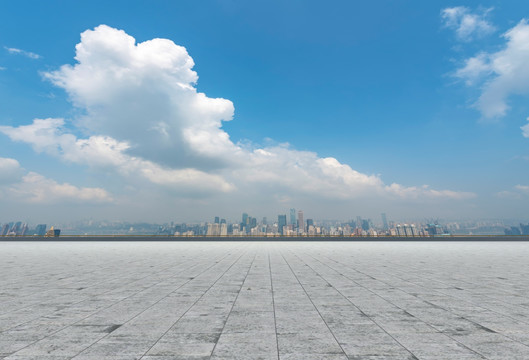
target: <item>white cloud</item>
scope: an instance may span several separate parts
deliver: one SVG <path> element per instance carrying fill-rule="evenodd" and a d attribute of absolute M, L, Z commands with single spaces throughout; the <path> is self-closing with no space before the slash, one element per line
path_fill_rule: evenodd
<path fill-rule="evenodd" d="M 475 198 L 477 194 L 470 192 L 461 192 L 449 190 L 439 190 L 431 189 L 426 184 L 421 187 L 404 187 L 398 184 L 393 183 L 389 186 L 384 187 L 388 192 L 397 196 L 401 198 L 422 199 L 446 199 L 459 200 Z"/>
<path fill-rule="evenodd" d="M 96 188 L 84 187 L 80 188 L 67 183 L 60 183 L 33 172 L 29 172 L 28 174 L 24 175 L 21 182 L 11 186 L 9 190 L 13 197 L 18 198 L 30 203 L 36 203 L 49 204 L 69 202 L 79 202 L 84 204 L 89 203 L 106 203 L 114 201 L 109 193 L 105 190 L 101 188 Z"/>
<path fill-rule="evenodd" d="M 455 31 L 457 38 L 461 41 L 469 42 L 475 38 L 479 38 L 494 32 L 496 29 L 486 18 L 488 14 L 492 9 L 492 8 L 477 12 L 472 12 L 468 7 L 458 6 L 459 7 L 446 8 L 441 11 L 441 16 L 444 26 Z"/>
<path fill-rule="evenodd" d="M 109 193 L 103 189 L 86 187 L 81 188 L 65 183 L 59 183 L 34 172 L 27 172 L 22 168 L 17 160 L 9 158 L 0 158 L 0 194 L 2 198 L 9 198 L 15 201 L 20 201 L 34 203 L 57 203 L 66 202 L 99 203 L 114 201 Z"/>
<path fill-rule="evenodd" d="M 491 53 L 483 52 L 466 60 L 464 66 L 456 71 L 455 76 L 465 80 L 468 86 L 482 82 L 481 94 L 475 105 L 485 118 L 496 118 L 505 116 L 509 108 L 507 101 L 511 95 L 529 95 L 529 23 L 524 19 L 502 36 L 507 40 L 503 50 Z"/>
<path fill-rule="evenodd" d="M 18 161 L 14 159 L 8 158 L 4 158 L 0 157 L 0 185 L 12 183 L 20 179 L 23 173 L 23 171 Z"/>
<path fill-rule="evenodd" d="M 529 124 L 527 124 L 521 127 L 522 131 L 522 135 L 527 138 L 529 138 Z M 529 117 L 527 119 L 529 122 Z"/>
<path fill-rule="evenodd" d="M 21 49 L 15 48 L 3 47 L 11 54 L 19 54 L 27 57 L 33 59 L 37 59 L 41 58 L 41 56 L 35 53 L 27 51 Z"/>
<path fill-rule="evenodd" d="M 63 119 L 47 118 L 49 119 L 35 119 L 32 124 L 16 127 L 0 126 L 0 131 L 15 141 L 25 142 L 31 144 L 35 151 L 47 153 L 59 157 L 67 162 L 82 164 L 101 170 L 107 171 L 112 170 L 127 178 L 143 177 L 153 183 L 192 192 L 201 191 L 210 193 L 214 191 L 227 192 L 233 190 L 233 186 L 217 175 L 208 173 L 191 168 L 177 169 L 166 168 L 150 161 L 129 155 L 124 152 L 131 147 L 128 143 L 119 141 L 107 136 L 92 136 L 86 139 L 79 139 L 75 136 L 65 132 Z"/>
<path fill-rule="evenodd" d="M 492 74 L 492 70 L 488 62 L 488 54 L 482 53 L 474 57 L 469 58 L 465 60 L 465 65 L 461 68 L 456 71 L 455 76 L 465 80 L 466 85 L 470 86 L 474 85 L 478 82 L 485 76 Z"/>
<path fill-rule="evenodd" d="M 219 98 L 210 98 L 196 90 L 194 86 L 198 79 L 196 72 L 192 70 L 194 63 L 184 47 L 179 46 L 166 39 L 155 39 L 136 44 L 134 38 L 121 31 L 102 25 L 93 30 L 87 30 L 81 34 L 81 41 L 76 47 L 76 65 L 64 65 L 57 71 L 46 73 L 45 77 L 66 90 L 75 105 L 85 110 L 87 114 L 78 124 L 94 134 L 104 134 L 117 140 L 131 143 L 129 153 L 167 166 L 178 167 L 194 167 L 207 170 L 226 166 L 229 157 L 239 149 L 231 142 L 227 133 L 221 129 L 221 122 L 231 120 L 235 109 L 231 101 Z"/>
<path fill-rule="evenodd" d="M 522 193 L 526 195 L 529 195 L 529 186 L 525 185 L 517 185 L 516 184 L 515 189 Z"/>
<path fill-rule="evenodd" d="M 496 194 L 497 197 L 503 198 L 520 199 L 529 196 L 529 186 L 527 185 L 521 185 L 519 184 L 515 186 L 510 190 L 501 191 Z"/>
<path fill-rule="evenodd" d="M 6 70 L 8 68 L 1 66 L 0 67 L 0 71 Z"/>
<path fill-rule="evenodd" d="M 62 66 L 59 70 L 45 74 L 46 78 L 66 90 L 75 106 L 87 114 L 70 125 L 62 119 L 37 119 L 30 125 L 15 127 L 1 126 L 0 131 L 14 140 L 29 143 L 37 151 L 53 155 L 67 162 L 87 165 L 93 169 L 119 175 L 125 184 L 163 188 L 184 197 L 188 195 L 210 197 L 225 193 L 231 200 L 244 195 L 247 203 L 258 198 L 268 200 L 289 198 L 293 200 L 311 198 L 348 200 L 362 198 L 374 198 L 391 200 L 412 199 L 467 199 L 474 194 L 421 187 L 407 187 L 397 184 L 385 185 L 379 176 L 363 174 L 331 157 L 321 158 L 315 152 L 294 150 L 287 145 L 273 145 L 262 148 L 232 143 L 221 122 L 231 120 L 235 110 L 230 100 L 208 97 L 195 88 L 198 77 L 193 68 L 194 62 L 185 49 L 166 39 L 155 39 L 137 44 L 134 39 L 123 31 L 102 25 L 81 34 L 81 41 L 76 47 L 76 64 Z M 81 139 L 73 134 L 72 126 L 91 135 Z"/>

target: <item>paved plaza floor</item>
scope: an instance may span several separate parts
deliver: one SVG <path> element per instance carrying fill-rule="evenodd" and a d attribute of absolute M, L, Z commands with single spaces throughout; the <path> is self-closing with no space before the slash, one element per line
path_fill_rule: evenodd
<path fill-rule="evenodd" d="M 0 242 L 0 358 L 18 360 L 87 360 L 268 359 L 302 360 L 393 359 L 529 359 L 529 242 L 375 242 L 253 242 Z"/>

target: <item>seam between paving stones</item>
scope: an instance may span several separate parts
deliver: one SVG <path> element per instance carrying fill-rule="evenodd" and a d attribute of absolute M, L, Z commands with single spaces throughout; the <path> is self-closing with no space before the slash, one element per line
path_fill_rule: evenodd
<path fill-rule="evenodd" d="M 509 316 L 504 315 L 493 310 L 486 308 L 480 306 L 471 302 L 446 294 L 441 291 L 434 289 L 430 289 L 422 285 L 411 283 L 417 286 L 422 287 L 428 290 L 432 290 L 438 292 L 442 294 L 468 303 L 504 317 L 509 318 L 513 320 L 518 321 L 518 319 L 513 318 Z M 451 314 L 461 318 L 473 324 L 482 327 L 484 326 L 476 322 L 450 310 L 438 305 L 434 304 L 434 305 L 447 312 Z M 529 345 L 507 335 L 501 332 L 494 331 L 498 334 L 508 339 L 527 347 L 529 347 Z M 347 268 L 355 271 L 366 276 L 371 276 L 353 268 L 352 268 L 335 260 L 325 257 L 325 258 L 343 266 Z M 394 306 L 398 306 L 387 300 L 377 293 L 357 283 L 358 285 L 362 287 L 383 299 Z M 314 259 L 337 272 L 341 275 L 347 277 L 331 267 L 327 264 L 326 264 L 316 259 Z M 467 346 L 453 338 L 445 333 L 444 334 L 455 341 L 468 348 Z M 376 278 L 376 280 L 384 284 L 389 286 L 390 284 Z M 397 288 L 396 289 L 409 295 L 414 296 L 401 289 Z M 420 300 L 424 302 L 425 300 L 421 299 L 420 297 L 416 296 Z M 399 278 L 403 281 L 408 282 L 410 281 Z M 472 348 L 471 350 L 475 352 Z M 483 356 L 482 354 L 479 355 Z"/>
<path fill-rule="evenodd" d="M 335 287 L 333 286 L 321 275 L 312 267 L 304 261 L 297 256 L 298 255 L 292 254 L 296 257 L 297 257 L 300 262 L 304 264 L 308 267 L 318 276 L 327 283 L 327 284 L 332 286 L 339 294 L 356 308 L 360 311 L 362 312 L 363 311 Z M 404 346 L 396 339 L 389 333 L 379 324 L 373 319 L 369 317 L 370 320 L 388 335 L 398 344 L 412 355 L 414 359 L 418 359 L 416 355 L 410 350 Z"/>
<path fill-rule="evenodd" d="M 72 303 L 66 308 L 83 303 L 84 302 L 90 300 L 91 297 L 104 295 L 110 292 L 127 287 L 150 276 L 158 274 L 166 270 L 174 267 L 175 266 L 170 266 L 161 271 L 154 273 L 132 281 L 116 288 L 112 288 L 110 289 L 94 295 L 91 295 L 84 299 L 77 302 Z M 2 331 L 0 331 L 0 334 L 11 330 L 23 325 L 27 324 L 44 317 L 55 313 L 59 311 L 64 311 L 65 309 L 61 309 L 59 310 L 55 310 L 48 313 L 43 314 L 24 322 L 20 323 Z M 129 298 L 129 297 L 140 293 L 158 284 L 165 280 L 162 280 L 138 292 L 113 303 L 107 307 L 104 307 L 96 310 L 88 316 L 92 316 L 98 312 Z M 53 334 L 54 333 L 50 333 L 50 334 L 41 338 L 36 341 L 39 341 Z M 28 307 L 35 305 L 31 304 L 24 307 L 16 310 L 21 310 Z M 185 269 L 186 270 L 191 269 L 194 265 L 192 265 Z M 94 286 L 104 283 L 108 281 L 104 281 L 96 284 Z M 56 331 L 60 331 L 65 328 L 63 328 Z M 186 263 L 191 263 L 191 260 Z M 112 280 L 120 279 L 116 278 Z"/>
<path fill-rule="evenodd" d="M 321 319 L 324 323 L 330 333 L 333 337 L 336 342 L 336 343 L 340 348 L 342 351 L 343 355 L 347 357 L 347 355 L 343 348 L 332 331 L 316 306 L 310 297 L 302 283 L 299 280 L 299 279 L 293 270 L 291 266 L 285 258 L 281 252 L 281 256 L 287 265 L 301 287 L 305 293 L 307 297 L 317 312 Z"/>
<path fill-rule="evenodd" d="M 272 273 L 270 257 L 270 250 L 268 247 L 267 252 L 268 258 L 269 272 L 271 288 L 272 296 L 272 301 L 274 316 L 274 323 L 275 335 L 276 341 L 277 355 L 278 360 L 280 359 L 279 348 L 279 344 L 277 332 L 277 327 L 276 312 L 274 294 L 273 280 Z"/>
<path fill-rule="evenodd" d="M 221 330 L 219 338 L 215 344 L 213 348 L 209 357 L 210 358 L 210 360 L 213 355 L 217 345 L 220 340 L 221 337 L 226 325 L 235 305 L 246 280 L 251 269 L 257 256 L 257 253 L 256 253 L 246 273 L 245 277 L 241 283 L 241 285 L 234 301 L 233 302 L 232 306 L 228 315 Z"/>
<path fill-rule="evenodd" d="M 95 296 L 99 296 L 130 286 L 130 285 L 149 277 L 163 272 L 167 270 L 176 267 L 174 266 L 170 266 L 160 271 L 150 274 L 138 279 L 134 280 L 116 288 L 112 288 L 108 290 L 94 295 L 90 295 L 89 297 L 79 301 L 70 304 L 69 307 L 80 304 L 86 301 L 90 300 L 90 298 Z M 164 281 L 165 281 L 165 277 L 164 279 L 142 290 L 124 298 L 113 303 L 107 307 L 104 307 L 96 310 L 88 316 L 91 316 L 105 309 L 144 291 L 149 289 L 154 286 Z M 36 320 L 49 315 L 55 313 L 59 311 L 64 311 L 64 309 L 59 310 L 55 310 L 45 314 L 36 317 L 22 323 L 20 323 L 0 332 L 1 333 L 9 331 L 15 328 L 32 322 Z M 183 270 L 184 271 L 188 270 L 192 268 L 197 265 L 192 265 Z M 96 286 L 102 284 L 109 281 L 104 281 L 93 285 Z M 192 259 L 186 262 L 187 264 L 194 263 Z M 32 304 L 19 309 L 17 310 L 21 310 L 35 304 Z M 52 332 L 51 334 L 44 337 L 38 340 L 39 341 L 53 334 Z M 123 277 L 121 277 L 112 279 L 115 280 L 119 279 Z M 57 331 L 60 331 L 65 328 L 62 328 Z M 79 320 L 81 321 L 85 319 Z"/>
<path fill-rule="evenodd" d="M 152 285 L 126 297 L 118 301 L 113 303 L 106 307 L 101 308 L 94 312 L 79 320 L 61 328 L 55 331 L 40 339 L 33 342 L 14 352 L 13 354 L 30 346 L 48 337 L 57 333 L 86 319 L 96 314 L 101 311 L 105 310 L 119 303 L 137 295 L 161 283 L 167 279 L 162 280 Z M 188 267 L 182 271 L 186 271 L 198 266 L 197 264 Z M 100 295 L 107 293 L 106 292 L 99 294 Z M 87 349 L 85 347 L 81 352 Z M 227 254 L 223 259 L 228 256 Z M 79 353 L 75 355 L 76 357 Z M 111 291 L 113 290 L 108 290 Z"/>
<path fill-rule="evenodd" d="M 81 303 L 90 299 L 90 297 L 103 295 L 116 290 L 124 288 L 128 286 L 151 276 L 159 274 L 164 272 L 169 269 L 176 267 L 174 266 L 170 266 L 161 270 L 131 281 L 127 283 L 116 288 L 101 292 L 95 295 L 91 295 L 84 299 L 77 302 L 72 303 L 68 306 L 76 305 Z M 16 325 L 0 332 L 8 331 L 19 326 L 23 325 L 42 317 L 63 310 L 55 310 L 48 313 L 44 314 L 22 323 Z M 87 289 L 124 278 L 128 276 L 122 276 L 102 281 L 85 288 Z M 0 316 L 6 315 L 12 312 L 22 310 L 28 307 L 36 305 L 34 303 L 22 307 L 12 311 L 1 314 Z M 58 297 L 67 296 L 76 292 L 75 290 L 71 292 Z M 188 260 L 187 262 L 188 264 L 193 260 Z"/>
<path fill-rule="evenodd" d="M 422 276 L 419 276 L 420 278 L 429 280 L 434 281 L 440 283 L 444 285 L 448 285 L 447 284 L 440 280 L 434 278 L 430 278 Z M 484 295 L 484 296 L 510 305 L 514 305 L 512 304 L 504 301 L 499 298 L 495 298 L 488 295 Z M 415 267 L 409 265 L 405 267 L 404 265 L 396 265 L 398 266 L 416 270 L 420 270 L 419 268 Z M 468 284 L 475 285 L 475 283 L 470 282 L 464 279 L 456 279 L 459 281 Z M 504 290 L 502 289 L 503 292 L 510 295 L 517 295 L 517 293 L 515 292 Z M 497 283 L 501 284 L 501 282 L 494 282 Z"/>
<path fill-rule="evenodd" d="M 403 278 L 397 277 L 401 280 L 407 282 L 416 286 L 424 288 L 430 291 L 434 291 L 440 293 L 444 295 L 473 305 L 510 319 L 526 324 L 529 324 L 529 322 L 520 319 L 514 318 L 510 315 L 502 313 L 475 303 L 469 300 L 456 296 L 452 294 L 448 294 L 438 289 L 428 288 L 423 285 L 417 284 L 409 280 L 401 279 Z M 516 307 L 516 305 L 502 300 L 498 298 L 491 297 L 487 295 L 480 295 L 489 299 L 500 302 L 507 305 Z M 451 285 L 440 280 L 434 279 L 428 277 L 422 276 L 417 275 L 418 278 L 436 282 L 447 286 Z M 469 284 L 476 285 L 473 283 L 469 282 L 465 280 L 458 280 Z M 412 269 L 419 270 L 419 269 L 413 267 L 409 267 Z M 516 295 L 515 293 L 511 293 L 507 292 L 507 293 L 512 295 Z M 468 289 L 464 291 L 469 291 Z"/>
<path fill-rule="evenodd" d="M 146 356 L 149 351 L 172 329 L 196 304 L 200 301 L 217 282 L 247 253 L 247 251 L 245 251 L 213 282 L 213 284 L 208 287 L 204 293 L 197 298 L 179 318 L 162 334 L 148 350 L 143 353 L 140 357 L 141 359 Z"/>
<path fill-rule="evenodd" d="M 335 271 L 338 274 L 354 283 L 360 287 L 372 293 L 385 301 L 401 310 L 406 311 L 403 308 L 393 303 L 377 293 L 362 285 L 350 278 L 346 275 L 328 265 L 313 257 L 313 259 Z M 431 325 L 420 318 L 414 315 L 414 317 L 425 324 L 429 327 L 433 329 L 437 333 L 447 337 L 457 343 L 463 347 L 480 356 L 484 359 L 488 359 L 485 356 L 457 340 L 447 334 L 440 331 Z M 378 323 L 377 325 L 402 346 L 398 341 L 381 326 Z M 354 305 L 351 300 L 342 294 L 337 288 L 333 286 L 336 290 L 350 302 Z M 355 270 L 341 263 L 337 262 L 343 266 L 350 269 Z M 323 279 L 326 281 L 322 276 L 318 274 Z M 357 307 L 360 311 L 362 310 Z"/>
<path fill-rule="evenodd" d="M 36 299 L 34 302 L 24 306 L 5 312 L 1 313 L 0 316 L 6 315 L 12 312 L 17 312 L 15 311 L 21 310 L 39 303 Z M 114 278 L 105 280 L 86 287 L 85 290 L 95 286 L 120 279 L 127 276 L 121 276 Z M 106 267 L 108 268 L 93 270 L 87 274 L 92 274 L 96 272 L 104 272 L 104 269 L 110 269 L 113 267 Z M 60 297 L 74 294 L 79 290 L 72 289 L 72 291 L 68 293 L 60 295 Z M 39 293 L 40 295 L 50 293 L 51 293 L 56 289 L 50 289 Z M 30 294 L 16 298 L 23 299 L 28 297 L 35 296 L 34 292 L 33 294 Z M 15 284 L 23 283 L 23 281 L 12 283 Z M 142 261 L 138 260 L 134 262 Z M 80 300 L 83 301 L 85 300 Z"/>
<path fill-rule="evenodd" d="M 216 263 L 214 263 L 203 271 L 197 275 L 180 285 L 175 289 L 168 293 L 157 301 L 146 308 L 139 313 L 122 324 L 123 325 L 131 321 L 139 316 L 166 298 L 180 289 L 187 284 L 206 272 L 232 254 L 228 254 Z M 74 358 L 89 348 L 105 338 L 111 334 L 109 333 L 104 336 L 81 351 L 72 358 Z M 221 276 L 221 277 L 244 255 L 244 251 L 234 262 L 228 268 Z M 140 358 L 144 356 L 146 354 L 142 354 Z M 197 302 L 195 301 L 191 307 Z M 201 264 L 196 264 L 197 267 Z M 158 339 L 155 344 L 160 340 Z M 167 331 L 163 334 L 167 333 Z"/>
<path fill-rule="evenodd" d="M 56 331 L 52 332 L 46 336 L 23 347 L 19 349 L 13 353 L 10 355 L 16 355 L 17 352 L 26 348 L 44 339 L 61 331 L 82 321 L 96 314 L 101 311 L 105 310 L 117 304 L 151 288 L 165 281 L 165 279 L 152 285 L 140 291 L 130 295 L 116 302 L 115 302 L 108 306 L 100 309 L 83 318 L 60 329 Z M 199 265 L 196 264 L 189 267 L 184 270 L 184 272 L 188 270 Z M 89 347 L 87 347 L 79 353 L 74 356 L 76 356 Z M 192 280 L 188 280 L 187 282 L 181 285 L 182 286 Z M 229 256 L 228 254 L 220 261 Z M 209 268 L 205 270 L 206 272 Z M 215 264 L 211 265 L 214 266 Z M 111 291 L 113 290 L 108 290 Z"/>
<path fill-rule="evenodd" d="M 108 267 L 102 268 L 98 268 L 95 270 L 84 273 L 83 274 L 83 275 L 92 274 L 98 272 L 103 272 L 107 269 L 111 269 L 115 267 L 109 266 Z M 120 276 L 122 277 L 118 277 L 106 280 L 87 287 L 85 288 L 87 289 L 97 285 L 102 284 L 116 280 L 118 280 L 127 276 Z M 145 262 L 145 260 L 139 259 L 129 263 L 129 264 L 133 264 L 141 261 Z M 22 280 L 17 282 L 17 281 L 10 283 L 11 284 L 17 284 L 25 282 Z M 25 298 L 31 296 L 33 296 L 33 294 L 23 296 L 18 298 Z M 46 291 L 45 291 L 40 294 L 42 294 L 50 292 L 54 291 L 52 290 L 54 289 Z M 40 271 L 36 270 L 35 269 L 34 273 L 40 273 Z M 0 314 L 1 315 L 9 313 L 10 312 L 8 312 Z M 69 274 L 70 273 L 66 272 L 62 274 Z M 18 309 L 22 309 L 24 308 L 28 306 L 26 306 Z M 75 290 L 71 292 L 71 293 L 75 293 Z M 57 276 L 60 276 L 61 274 L 57 274 Z M 113 242 L 107 242 L 108 244 Z M 161 271 L 159 271 L 155 273 L 159 273 Z M 71 294 L 69 293 L 67 294 L 63 294 L 66 295 Z"/>
<path fill-rule="evenodd" d="M 521 322 L 525 324 L 529 324 L 529 322 L 524 321 L 488 308 L 484 307 L 469 300 L 450 294 L 445 293 L 438 289 L 429 288 L 423 285 L 414 282 L 410 280 L 403 279 L 397 276 L 398 279 L 416 286 L 424 288 L 430 291 L 434 291 L 449 297 L 455 299 L 465 302 L 508 318 Z M 391 262 L 390 264 L 402 269 L 396 271 L 407 273 L 408 269 L 421 270 L 419 268 L 407 265 L 407 266 Z M 437 279 L 424 276 L 425 275 L 416 275 L 417 278 L 435 282 L 439 283 L 446 286 L 452 287 L 452 285 Z M 502 300 L 501 298 L 496 298 L 486 295 L 481 295 L 484 297 L 496 301 L 503 303 L 509 306 L 516 306 L 516 305 Z M 475 284 L 466 280 L 462 279 L 456 279 L 459 281 L 463 282 L 467 284 L 475 285 Z M 356 271 L 366 276 L 370 276 L 358 270 L 354 269 Z M 516 295 L 515 293 L 506 292 L 509 294 Z M 333 259 L 329 259 L 335 262 L 338 262 Z"/>

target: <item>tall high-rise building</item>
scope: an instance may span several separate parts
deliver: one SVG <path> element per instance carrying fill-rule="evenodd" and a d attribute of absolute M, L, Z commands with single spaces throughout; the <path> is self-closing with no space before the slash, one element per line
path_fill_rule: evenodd
<path fill-rule="evenodd" d="M 286 227 L 287 223 L 286 215 L 278 215 L 278 231 L 280 235 L 284 235 L 284 228 Z"/>
<path fill-rule="evenodd" d="M 427 229 L 428 234 L 432 236 L 436 235 L 440 235 L 444 234 L 444 229 L 443 231 L 442 227 L 437 224 L 427 224 L 426 231 Z"/>
<path fill-rule="evenodd" d="M 389 228 L 386 216 L 386 214 L 384 213 L 381 214 L 383 226 L 383 230 L 388 230 Z"/>
<path fill-rule="evenodd" d="M 4 224 L 1 229 L 0 232 L 0 236 L 5 236 L 9 232 L 9 228 L 10 228 L 9 224 Z"/>
<path fill-rule="evenodd" d="M 22 222 L 19 221 L 14 224 L 9 232 L 9 233 L 13 233 L 14 235 L 18 235 L 20 231 L 22 223 Z"/>
<path fill-rule="evenodd" d="M 248 218 L 248 214 L 247 213 L 243 213 L 242 216 L 242 224 L 246 225 L 247 223 Z"/>
<path fill-rule="evenodd" d="M 221 227 L 219 223 L 214 223 L 212 224 L 208 224 L 207 227 L 207 231 L 206 235 L 211 236 L 217 236 L 221 234 Z"/>
<path fill-rule="evenodd" d="M 510 229 L 504 229 L 505 235 L 521 235 L 521 232 L 519 228 L 517 227 L 511 226 Z"/>
<path fill-rule="evenodd" d="M 308 230 L 309 226 L 314 226 L 314 222 L 313 219 L 307 219 L 306 221 L 307 227 Z"/>
<path fill-rule="evenodd" d="M 262 222 L 263 225 L 267 225 L 267 217 L 263 217 Z"/>
<path fill-rule="evenodd" d="M 227 224 L 226 219 L 221 219 L 220 222 L 220 224 L 226 224 L 226 222 Z"/>
<path fill-rule="evenodd" d="M 358 228 L 362 228 L 362 218 L 359 216 L 357 216 L 356 219 L 356 227 Z"/>
<path fill-rule="evenodd" d="M 409 225 L 405 224 L 404 225 L 404 230 L 405 236 L 409 237 L 413 237 L 418 236 L 418 232 L 414 224 Z"/>
<path fill-rule="evenodd" d="M 220 235 L 223 236 L 227 236 L 228 234 L 228 227 L 226 223 L 226 222 L 220 224 Z"/>
<path fill-rule="evenodd" d="M 370 225 L 369 220 L 362 220 L 361 226 L 362 230 L 367 231 L 370 229 Z"/>
<path fill-rule="evenodd" d="M 304 232 L 305 230 L 305 228 L 303 216 L 303 212 L 304 211 L 300 210 L 298 212 L 298 228 L 300 232 Z"/>
<path fill-rule="evenodd" d="M 214 219 L 214 223 L 217 224 L 221 223 L 220 222 L 220 219 L 217 215 Z"/>
<path fill-rule="evenodd" d="M 290 211 L 290 224 L 294 225 L 295 227 L 296 223 L 296 210 L 293 208 L 291 208 Z"/>
<path fill-rule="evenodd" d="M 27 233 L 29 229 L 28 225 L 26 224 L 28 223 L 24 223 L 21 228 L 18 235 L 22 235 L 23 236 L 27 235 Z"/>

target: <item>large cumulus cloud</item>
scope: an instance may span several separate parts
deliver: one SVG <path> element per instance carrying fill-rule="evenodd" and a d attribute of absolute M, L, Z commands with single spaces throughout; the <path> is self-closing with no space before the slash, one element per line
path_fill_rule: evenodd
<path fill-rule="evenodd" d="M 129 183 L 141 180 L 151 185 L 174 189 L 181 196 L 192 194 L 207 197 L 213 193 L 235 194 L 258 194 L 262 198 L 276 199 L 283 195 L 332 199 L 350 199 L 372 197 L 380 199 L 465 199 L 475 196 L 471 193 L 431 189 L 427 186 L 408 187 L 398 184 L 386 185 L 378 175 L 363 174 L 331 157 L 321 158 L 315 152 L 295 150 L 284 144 L 263 147 L 234 143 L 222 128 L 222 122 L 231 120 L 234 115 L 234 106 L 230 100 L 208 97 L 196 89 L 198 77 L 193 68 L 194 62 L 185 49 L 166 39 L 155 39 L 139 43 L 123 31 L 103 25 L 81 33 L 81 41 L 76 47 L 76 63 L 45 74 L 45 78 L 66 91 L 72 102 L 83 114 L 70 122 L 60 119 L 36 119 L 31 124 L 15 127 L 2 126 L 0 130 L 13 140 L 31 144 L 36 151 L 44 152 L 68 162 L 83 164 L 93 169 L 113 173 Z"/>
<path fill-rule="evenodd" d="M 109 136 L 119 141 L 126 141 L 133 145 L 128 152 L 165 165 L 176 167 L 191 167 L 207 169 L 225 166 L 225 155 L 232 155 L 238 149 L 229 139 L 228 134 L 221 129 L 221 121 L 231 120 L 234 113 L 232 101 L 210 98 L 196 90 L 194 86 L 198 79 L 196 72 L 192 70 L 194 63 L 184 47 L 179 46 L 166 39 L 155 39 L 136 44 L 135 39 L 123 31 L 102 25 L 93 30 L 84 31 L 81 35 L 81 41 L 76 47 L 75 66 L 65 65 L 56 71 L 44 74 L 53 83 L 65 89 L 76 106 L 86 111 L 86 115 L 77 123 L 93 133 Z"/>

